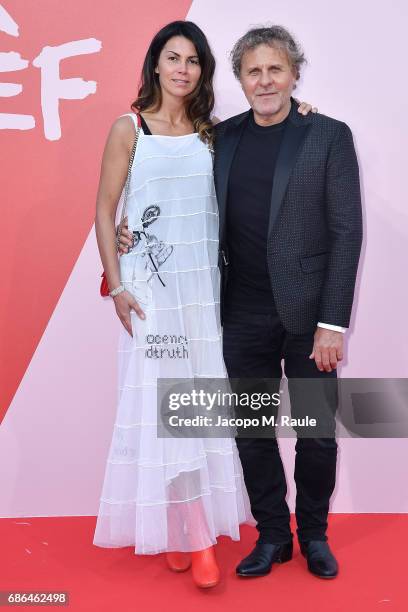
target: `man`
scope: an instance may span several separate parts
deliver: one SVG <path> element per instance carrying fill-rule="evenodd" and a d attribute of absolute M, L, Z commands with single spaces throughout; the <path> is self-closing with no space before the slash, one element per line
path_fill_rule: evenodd
<path fill-rule="evenodd" d="M 293 38 L 284 28 L 274 26 L 249 30 L 236 44 L 231 54 L 234 74 L 239 80 L 251 110 L 218 124 L 216 131 L 215 176 L 220 218 L 220 243 L 223 277 L 222 306 L 224 358 L 230 378 L 282 378 L 281 361 L 283 357 L 287 378 L 336 377 L 336 366 L 343 356 L 343 333 L 349 324 L 362 237 L 361 205 L 358 166 L 350 130 L 345 124 L 318 114 L 300 115 L 291 96 L 305 58 Z M 265 575 L 274 563 L 289 560 L 292 555 L 292 536 L 289 525 L 289 510 L 285 500 L 287 488 L 276 438 L 238 438 L 237 442 L 252 509 L 260 536 L 254 551 L 240 563 L 236 572 L 242 576 Z M 335 483 L 337 445 L 334 436 L 320 439 L 297 437 L 295 466 L 297 534 L 310 571 L 319 577 L 332 578 L 338 574 L 337 562 L 328 545 L 326 533 L 329 502 Z M 292 414 L 300 408 L 292 397 Z"/>
<path fill-rule="evenodd" d="M 238 78 L 251 109 L 216 125 L 214 169 L 220 220 L 220 264 L 222 275 L 221 309 L 225 362 L 230 378 L 281 379 L 283 358 L 287 379 L 336 379 L 336 366 L 343 356 L 343 334 L 349 324 L 362 237 L 362 222 L 358 166 L 350 130 L 344 123 L 318 114 L 300 115 L 291 96 L 305 58 L 290 34 L 280 26 L 251 29 L 235 45 L 231 55 L 234 74 Z M 291 560 L 293 549 L 289 510 L 286 501 L 287 486 L 276 438 L 238 438 L 237 444 L 259 538 L 254 549 L 236 568 L 239 576 L 262 576 L 269 573 L 273 563 Z M 310 572 L 322 578 L 334 578 L 338 572 L 337 562 L 329 547 L 326 534 L 329 503 L 335 484 L 337 448 L 334 415 L 329 437 L 297 437 L 295 466 L 297 535 Z M 298 394 L 291 394 L 292 416 L 306 411 Z"/>

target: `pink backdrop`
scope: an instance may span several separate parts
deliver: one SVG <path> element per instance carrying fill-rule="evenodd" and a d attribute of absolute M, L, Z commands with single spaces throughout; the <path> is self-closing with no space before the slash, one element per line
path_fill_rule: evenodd
<path fill-rule="evenodd" d="M 97 507 L 116 407 L 116 348 L 118 323 L 111 301 L 98 298 L 100 264 L 92 222 L 100 156 L 109 125 L 115 117 L 126 111 L 137 87 L 137 78 L 145 48 L 154 31 L 170 19 L 189 17 L 206 31 L 218 61 L 216 81 L 217 113 L 222 119 L 245 109 L 247 104 L 228 65 L 228 51 L 248 26 L 268 21 L 288 26 L 302 42 L 309 61 L 296 95 L 317 105 L 320 111 L 348 122 L 353 132 L 361 167 L 366 237 L 362 255 L 352 327 L 347 335 L 347 356 L 340 375 L 354 377 L 406 377 L 408 372 L 406 255 L 403 247 L 408 237 L 408 223 L 404 202 L 407 129 L 405 117 L 404 49 L 407 9 L 403 0 L 396 0 L 380 7 L 366 1 L 334 4 L 318 0 L 277 3 L 255 0 L 251 3 L 207 0 L 150 1 L 148 10 L 129 0 L 98 2 L 98 12 L 90 0 L 70 0 L 61 4 L 50 0 L 0 1 L 0 107 L 1 167 L 7 229 L 2 240 L 1 362 L 2 368 L 0 447 L 0 516 L 94 515 Z M 406 439 L 368 440 L 341 440 L 337 486 L 332 505 L 333 512 L 407 512 L 406 467 L 408 456 Z M 60 79 L 82 78 L 85 83 L 72 82 L 59 110 L 52 98 L 61 86 L 52 74 L 52 57 L 33 61 L 47 45 L 55 47 L 73 41 L 89 47 L 60 62 Z M 290 503 L 293 508 L 293 440 L 281 441 L 290 485 Z M 17 120 L 9 114 L 25 114 L 24 129 L 10 129 Z M 23 92 L 8 88 L 3 83 L 23 84 Z"/>

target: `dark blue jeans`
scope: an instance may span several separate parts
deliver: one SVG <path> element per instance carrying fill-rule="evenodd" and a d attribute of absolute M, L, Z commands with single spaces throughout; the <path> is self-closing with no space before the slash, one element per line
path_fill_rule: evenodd
<path fill-rule="evenodd" d="M 337 378 L 336 369 L 329 373 L 318 371 L 314 360 L 309 359 L 313 345 L 313 333 L 302 335 L 289 334 L 283 327 L 277 314 L 260 314 L 229 309 L 224 313 L 223 334 L 224 357 L 229 378 L 282 378 L 281 362 L 283 358 L 285 374 L 288 379 L 292 417 L 307 412 L 309 407 L 302 406 L 302 397 L 290 392 L 290 378 Z M 253 515 L 256 521 L 261 540 L 276 543 L 286 542 L 292 538 L 289 522 L 290 514 L 286 500 L 287 484 L 276 438 L 236 438 Z M 331 407 L 333 422 L 332 437 L 316 438 L 298 437 L 296 444 L 295 472 L 294 477 L 297 489 L 296 502 L 297 534 L 300 541 L 317 540 L 327 540 L 326 536 L 329 501 L 335 485 L 337 449 L 335 437 L 335 411 Z"/>

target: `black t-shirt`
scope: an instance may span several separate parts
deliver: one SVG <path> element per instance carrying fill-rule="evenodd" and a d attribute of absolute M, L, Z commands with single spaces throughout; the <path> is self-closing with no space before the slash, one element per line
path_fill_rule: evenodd
<path fill-rule="evenodd" d="M 278 124 L 264 127 L 256 124 L 251 110 L 232 163 L 228 186 L 226 232 L 230 265 L 226 295 L 226 308 L 230 307 L 264 313 L 274 312 L 275 308 L 267 264 L 267 239 L 274 171 L 287 119 Z"/>

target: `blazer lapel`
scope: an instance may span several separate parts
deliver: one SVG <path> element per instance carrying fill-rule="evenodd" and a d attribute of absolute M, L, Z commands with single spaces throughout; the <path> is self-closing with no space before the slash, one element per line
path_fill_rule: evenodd
<path fill-rule="evenodd" d="M 291 174 L 296 161 L 299 150 L 307 134 L 311 121 L 309 117 L 299 116 L 297 109 L 297 105 L 293 104 L 290 113 L 288 122 L 286 126 L 276 164 L 271 199 L 270 213 L 268 231 L 268 240 L 270 239 L 279 211 L 281 207 Z"/>
<path fill-rule="evenodd" d="M 238 143 L 240 139 L 250 111 L 248 111 L 236 117 L 224 134 L 219 144 L 216 143 L 216 158 L 217 160 L 215 165 L 217 192 L 217 197 L 219 212 L 219 234 L 220 244 L 222 244 L 225 230 L 226 211 L 229 176 L 232 162 Z"/>

